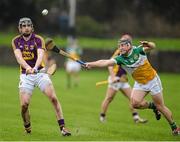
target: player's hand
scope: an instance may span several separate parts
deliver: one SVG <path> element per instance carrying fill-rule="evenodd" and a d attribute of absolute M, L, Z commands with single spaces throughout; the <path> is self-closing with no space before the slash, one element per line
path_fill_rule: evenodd
<path fill-rule="evenodd" d="M 38 72 L 38 70 L 35 66 L 32 70 L 33 74 L 39 73 Z"/>
<path fill-rule="evenodd" d="M 35 73 L 34 72 L 32 68 L 30 67 L 26 69 L 26 75 L 31 74 Z"/>
<path fill-rule="evenodd" d="M 144 48 L 145 48 L 147 49 L 143 50 L 147 52 L 155 48 L 156 46 L 154 42 L 144 41 L 140 41 L 140 42 Z"/>
<path fill-rule="evenodd" d="M 144 47 L 148 47 L 149 46 L 148 42 L 149 43 L 148 41 L 140 41 L 140 42 L 143 46 Z"/>
<path fill-rule="evenodd" d="M 119 81 L 119 77 L 114 76 L 112 77 L 111 78 L 109 82 L 111 85 L 111 83 L 115 83 Z"/>
<path fill-rule="evenodd" d="M 85 67 L 89 69 L 91 69 L 91 63 L 85 63 Z"/>

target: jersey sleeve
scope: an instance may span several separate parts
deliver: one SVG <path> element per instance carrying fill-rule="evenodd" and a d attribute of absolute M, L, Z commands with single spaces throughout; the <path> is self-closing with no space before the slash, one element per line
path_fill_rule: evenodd
<path fill-rule="evenodd" d="M 18 42 L 18 37 L 20 36 L 17 36 L 13 38 L 11 43 L 13 50 L 18 49 L 19 49 Z"/>
<path fill-rule="evenodd" d="M 140 46 L 136 47 L 136 49 L 140 54 L 145 55 L 147 54 L 144 52 L 144 49 L 142 45 L 138 45 Z"/>
<path fill-rule="evenodd" d="M 120 56 L 118 56 L 114 58 L 111 59 L 114 60 L 115 63 L 119 65 L 123 64 L 122 63 L 122 60 Z"/>

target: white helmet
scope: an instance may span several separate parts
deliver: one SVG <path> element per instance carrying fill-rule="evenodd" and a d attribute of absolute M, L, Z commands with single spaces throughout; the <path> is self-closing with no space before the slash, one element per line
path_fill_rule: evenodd
<path fill-rule="evenodd" d="M 24 17 L 20 19 L 19 22 L 19 28 L 21 28 L 22 24 L 30 24 L 33 28 L 33 24 L 30 18 L 26 17 Z"/>

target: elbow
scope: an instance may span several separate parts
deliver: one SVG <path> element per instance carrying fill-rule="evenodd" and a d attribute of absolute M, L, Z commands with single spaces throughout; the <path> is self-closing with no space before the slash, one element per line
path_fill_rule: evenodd
<path fill-rule="evenodd" d="M 108 67 L 108 69 L 112 69 L 112 68 L 110 60 L 104 60 L 103 63 L 103 67 Z"/>

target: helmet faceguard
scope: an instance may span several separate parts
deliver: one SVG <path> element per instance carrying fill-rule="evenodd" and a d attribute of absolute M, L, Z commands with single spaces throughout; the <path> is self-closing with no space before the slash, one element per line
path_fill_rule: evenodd
<path fill-rule="evenodd" d="M 27 24 L 32 26 L 33 28 L 33 25 L 31 19 L 26 17 L 24 17 L 20 19 L 19 22 L 19 28 L 21 28 L 23 24 Z"/>
<path fill-rule="evenodd" d="M 127 39 L 122 39 L 124 40 L 119 40 L 118 43 L 118 47 L 120 48 L 120 52 L 121 54 L 125 54 L 129 52 L 131 48 L 132 43 L 131 40 Z"/>
<path fill-rule="evenodd" d="M 128 44 L 132 45 L 132 44 L 131 40 L 127 39 L 123 39 L 122 41 L 121 38 L 118 42 L 118 45 L 123 44 L 123 45 L 126 44 L 127 45 Z"/>

